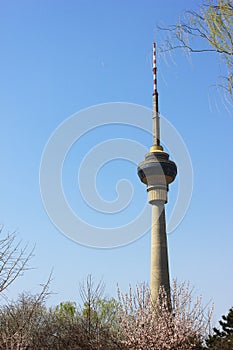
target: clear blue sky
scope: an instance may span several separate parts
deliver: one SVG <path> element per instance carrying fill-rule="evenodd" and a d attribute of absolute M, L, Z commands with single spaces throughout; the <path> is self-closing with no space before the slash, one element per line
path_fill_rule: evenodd
<path fill-rule="evenodd" d="M 91 273 L 97 281 L 102 278 L 106 284 L 106 294 L 116 295 L 116 283 L 125 291 L 130 284 L 149 280 L 150 250 L 150 234 L 146 235 L 135 242 L 124 247 L 106 250 L 84 247 L 66 238 L 53 226 L 43 207 L 39 186 L 39 168 L 43 150 L 52 132 L 68 117 L 84 108 L 101 103 L 122 101 L 139 104 L 151 108 L 152 102 L 152 77 L 150 64 L 151 46 L 155 38 L 161 45 L 163 35 L 156 30 L 157 24 L 174 22 L 186 7 L 197 9 L 198 1 L 149 0 L 145 1 L 82 0 L 26 1 L 0 1 L 0 81 L 1 151 L 0 212 L 1 222 L 10 231 L 17 230 L 19 239 L 31 246 L 36 244 L 34 257 L 30 265 L 37 268 L 29 271 L 9 289 L 9 295 L 14 298 L 23 290 L 38 292 L 40 283 L 45 282 L 52 268 L 54 278 L 50 287 L 55 294 L 49 300 L 50 305 L 65 300 L 78 300 L 78 283 Z M 214 55 L 205 54 L 191 56 L 191 62 L 180 51 L 170 60 L 159 59 L 159 74 L 158 78 L 160 111 L 175 127 L 184 139 L 193 163 L 194 179 L 193 195 L 188 212 L 179 227 L 168 237 L 171 277 L 183 281 L 189 281 L 204 298 L 204 302 L 214 302 L 216 320 L 233 305 L 232 250 L 233 246 L 232 229 L 232 152 L 233 146 L 232 133 L 233 115 L 228 113 L 215 86 L 216 79 L 221 73 L 218 58 Z M 75 194 L 80 201 L 75 179 L 81 158 L 78 148 L 74 147 L 68 155 L 64 170 L 64 188 L 75 209 Z M 147 135 L 133 135 L 129 128 L 100 130 L 99 134 L 85 138 L 80 149 L 87 150 L 97 142 L 116 137 L 139 139 L 148 148 L 151 142 Z M 117 163 L 117 175 L 131 179 L 135 192 L 142 203 L 146 202 L 146 191 L 137 178 L 135 166 L 125 160 Z M 96 179 L 102 196 L 109 200 L 114 198 L 117 179 L 111 164 L 102 177 Z M 168 216 L 171 211 L 172 197 L 177 185 L 173 184 L 170 190 L 171 203 L 167 205 Z M 93 220 L 100 225 L 110 218 L 96 215 Z M 88 220 L 88 211 L 84 207 L 81 214 Z M 114 217 L 113 225 L 118 221 Z"/>

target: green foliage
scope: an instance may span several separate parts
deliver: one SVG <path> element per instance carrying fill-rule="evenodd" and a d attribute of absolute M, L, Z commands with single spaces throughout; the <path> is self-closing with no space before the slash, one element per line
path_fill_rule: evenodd
<path fill-rule="evenodd" d="M 233 12 L 232 3 L 228 0 L 219 0 L 216 6 L 213 2 L 210 2 L 209 6 L 202 10 L 204 19 L 208 27 L 209 31 L 209 35 L 208 39 L 210 43 L 218 52 L 226 54 L 232 56 L 233 52 L 232 34 L 233 22 Z"/>
<path fill-rule="evenodd" d="M 213 335 L 209 337 L 210 338 L 206 341 L 208 349 L 215 350 L 232 350 L 233 348 L 233 308 L 231 308 L 226 316 L 224 315 L 222 316 L 222 320 L 219 321 L 221 328 L 220 330 L 216 328 L 213 329 Z"/>
<path fill-rule="evenodd" d="M 233 93 L 232 89 L 233 85 L 233 5 L 232 1 L 228 0 L 219 0 L 215 6 L 212 0 L 209 5 L 203 12 L 203 17 L 208 29 L 208 40 L 210 44 L 217 52 L 222 54 L 228 68 L 227 86 L 231 96 Z"/>
<path fill-rule="evenodd" d="M 85 281 L 80 285 L 80 294 L 83 304 L 81 311 L 83 326 L 91 338 L 93 332 L 97 333 L 101 333 L 106 332 L 117 333 L 119 328 L 117 308 L 118 308 L 118 302 L 113 298 L 104 297 L 104 286 L 102 282 L 99 282 L 96 286 L 92 277 L 90 274 Z"/>
<path fill-rule="evenodd" d="M 68 301 L 66 302 L 61 302 L 55 309 L 56 314 L 60 317 L 67 317 L 74 318 L 77 312 L 77 309 L 76 304 L 77 303 Z"/>
<path fill-rule="evenodd" d="M 87 302 L 84 303 L 84 308 L 83 306 L 82 314 L 83 318 L 87 320 L 91 320 L 91 324 L 95 327 L 100 327 L 107 326 L 110 328 L 116 328 L 117 324 L 118 324 L 117 317 L 117 308 L 118 304 L 116 300 L 114 298 L 110 298 L 104 297 L 106 298 L 100 298 L 92 301 L 91 305 Z"/>
<path fill-rule="evenodd" d="M 220 331 L 215 328 L 214 327 L 214 331 L 216 335 L 221 337 L 225 337 L 229 335 L 233 335 L 233 308 L 231 308 L 227 316 L 223 315 L 222 318 L 223 319 L 219 321 L 220 326 L 222 327 L 222 331 Z"/>
<path fill-rule="evenodd" d="M 177 48 L 181 48 L 189 52 L 215 52 L 222 58 L 227 71 L 226 76 L 222 77 L 220 85 L 222 87 L 228 92 L 229 96 L 233 99 L 233 4 L 232 0 L 209 0 L 207 4 L 202 4 L 197 12 L 195 11 L 186 11 L 183 17 L 178 20 L 177 24 L 166 27 L 159 27 L 160 30 L 165 30 L 168 34 L 165 40 L 161 51 L 164 52 L 172 50 Z"/>

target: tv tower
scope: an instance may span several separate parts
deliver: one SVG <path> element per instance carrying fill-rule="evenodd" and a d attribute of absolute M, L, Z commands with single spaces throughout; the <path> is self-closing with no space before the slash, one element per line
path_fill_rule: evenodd
<path fill-rule="evenodd" d="M 150 282 L 151 296 L 154 302 L 157 298 L 160 287 L 163 286 L 167 293 L 168 300 L 170 300 L 170 291 L 169 270 L 168 257 L 165 212 L 165 204 L 168 202 L 167 195 L 169 184 L 174 181 L 177 173 L 177 168 L 175 163 L 169 159 L 168 153 L 164 152 L 160 142 L 160 121 L 158 109 L 157 75 L 156 58 L 156 42 L 153 45 L 153 116 L 153 144 L 150 148 L 150 152 L 145 155 L 145 160 L 138 165 L 138 176 L 143 183 L 147 185 L 148 201 L 152 206 L 151 246 L 151 261 Z"/>

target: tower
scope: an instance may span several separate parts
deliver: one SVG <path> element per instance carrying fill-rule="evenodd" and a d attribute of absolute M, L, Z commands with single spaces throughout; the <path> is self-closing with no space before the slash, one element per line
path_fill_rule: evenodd
<path fill-rule="evenodd" d="M 148 201 L 152 206 L 151 246 L 151 261 L 150 284 L 151 294 L 152 300 L 156 300 L 160 287 L 163 286 L 167 292 L 168 300 L 170 299 L 170 287 L 169 274 L 168 257 L 165 212 L 165 205 L 168 201 L 167 197 L 167 193 L 169 189 L 169 184 L 174 181 L 177 173 L 177 168 L 175 163 L 169 159 L 168 153 L 164 152 L 163 148 L 160 143 L 160 122 L 158 104 L 157 79 L 156 54 L 156 45 L 154 42 L 153 47 L 153 77 L 154 81 L 153 92 L 153 144 L 150 148 L 150 152 L 145 155 L 145 160 L 138 165 L 138 175 L 140 179 L 147 187 L 148 197 Z"/>

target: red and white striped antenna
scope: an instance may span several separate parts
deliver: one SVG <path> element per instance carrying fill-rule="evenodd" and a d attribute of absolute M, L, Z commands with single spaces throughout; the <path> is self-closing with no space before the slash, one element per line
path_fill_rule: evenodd
<path fill-rule="evenodd" d="M 154 145 L 159 146 L 160 146 L 160 124 L 158 108 L 158 101 L 157 82 L 157 71 L 156 52 L 156 44 L 154 41 L 153 46 L 153 141 Z"/>
<path fill-rule="evenodd" d="M 157 92 L 157 74 L 156 59 L 156 44 L 154 41 L 153 46 L 153 94 L 156 94 Z"/>

